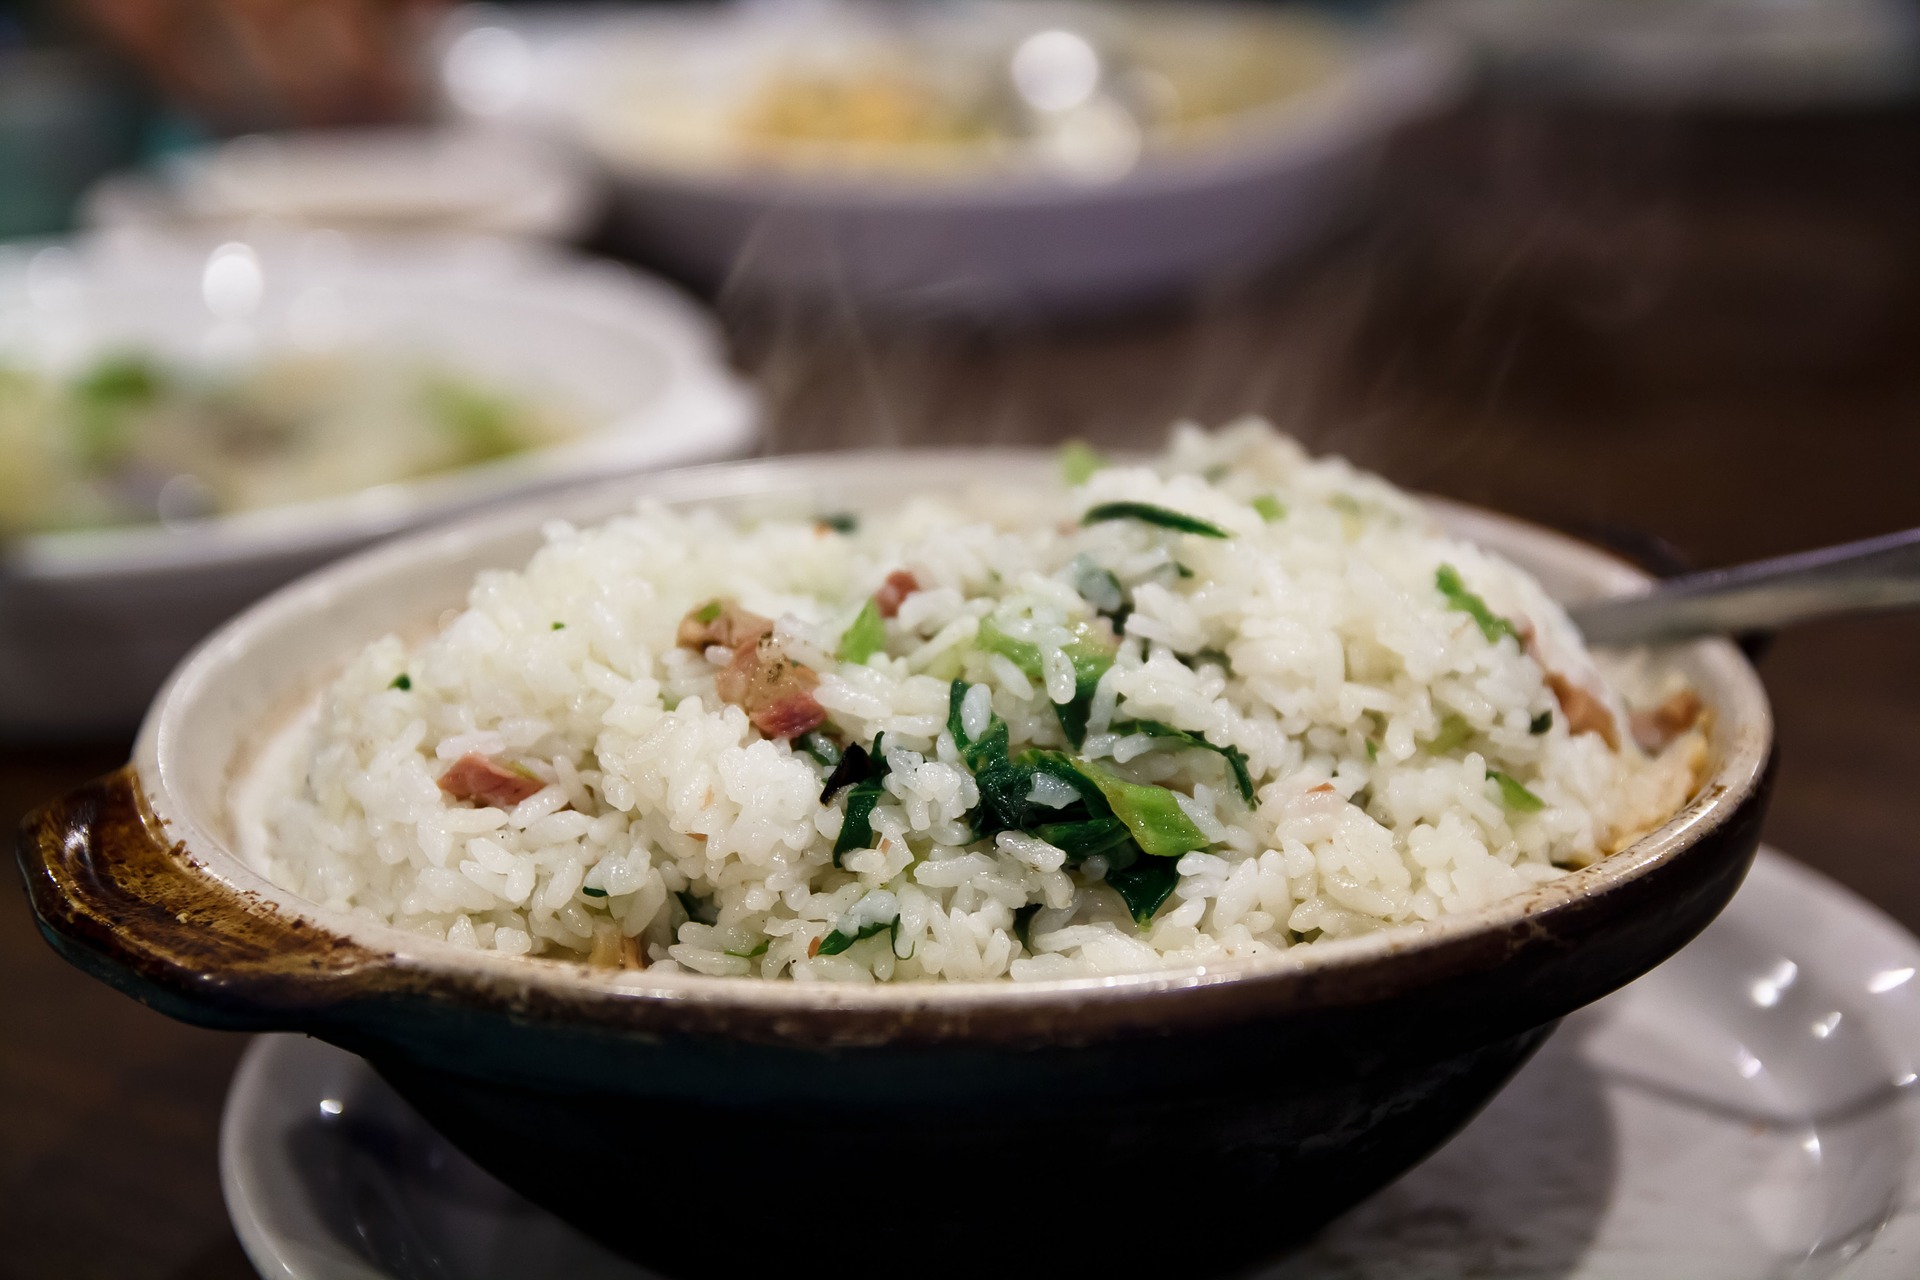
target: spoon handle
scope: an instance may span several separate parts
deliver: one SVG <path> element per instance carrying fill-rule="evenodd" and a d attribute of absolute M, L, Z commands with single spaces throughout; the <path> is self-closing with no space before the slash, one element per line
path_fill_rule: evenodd
<path fill-rule="evenodd" d="M 1591 645 L 1615 645 L 1675 640 L 1707 634 L 1734 634 L 1834 616 L 1920 605 L 1920 528 L 1871 539 L 1667 580 L 1640 594 L 1604 599 L 1573 607 L 1569 612 Z"/>

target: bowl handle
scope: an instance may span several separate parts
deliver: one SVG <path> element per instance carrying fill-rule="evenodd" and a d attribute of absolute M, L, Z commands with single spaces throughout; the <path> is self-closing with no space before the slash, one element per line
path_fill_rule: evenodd
<path fill-rule="evenodd" d="M 43 935 L 69 962 L 170 1016 L 199 1025 L 242 1030 L 309 1029 L 354 996 L 367 993 L 367 980 L 385 967 L 382 954 L 326 932 L 201 872 L 183 846 L 169 843 L 145 799 L 132 765 L 104 776 L 29 814 L 20 828 L 17 851 L 32 911 Z"/>

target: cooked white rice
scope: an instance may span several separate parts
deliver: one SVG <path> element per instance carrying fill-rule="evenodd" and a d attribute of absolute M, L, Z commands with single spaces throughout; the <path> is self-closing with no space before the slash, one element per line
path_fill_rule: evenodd
<path fill-rule="evenodd" d="M 596 529 L 555 525 L 525 570 L 482 574 L 464 611 L 416 649 L 390 637 L 370 646 L 333 685 L 242 826 L 247 856 L 275 883 L 322 904 L 475 948 L 714 974 L 818 981 L 1044 979 L 1238 960 L 1484 907 L 1617 849 L 1674 812 L 1691 790 L 1705 750 L 1697 728 L 1650 758 L 1632 743 L 1621 694 L 1602 677 L 1563 613 L 1528 575 L 1498 557 L 1439 533 L 1415 501 L 1336 458 L 1315 460 L 1259 422 L 1211 434 L 1183 427 L 1153 465 L 1102 469 L 1080 486 L 877 500 L 849 533 L 810 521 L 740 519 L 649 503 Z M 1110 571 L 1133 605 L 1092 699 L 1079 759 L 1117 779 L 1166 787 L 1207 847 L 1169 859 L 1171 893 L 1142 926 L 1104 877 L 1125 855 L 1079 860 L 1027 829 L 975 837 L 980 790 L 948 726 L 952 682 L 968 684 L 960 715 L 970 740 L 1004 719 L 1016 757 L 1026 747 L 1069 749 L 1054 706 L 1075 696 L 1071 627 L 1118 603 L 1094 568 Z M 715 695 L 727 650 L 677 647 L 680 619 L 719 596 L 772 620 L 782 652 L 818 672 L 825 733 L 868 748 L 883 731 L 888 772 L 870 820 L 874 846 L 832 858 L 850 792 L 821 803 L 828 769 Z M 477 754 L 534 777 L 541 789 L 509 809 L 453 799 L 437 782 L 453 761 Z M 885 650 L 859 665 L 832 656 L 864 603 L 898 569 L 920 584 L 885 625 Z M 1178 532 L 1135 518 L 1080 524 L 1089 507 L 1120 500 L 1153 504 L 1219 525 L 1225 539 Z M 1591 690 L 1621 728 L 1617 750 L 1595 732 L 1572 733 L 1547 672 Z M 1223 755 L 1117 727 L 1158 721 L 1244 753 L 1258 804 L 1245 804 Z M 1435 585 L 1442 565 L 1532 642 L 1488 633 Z M 982 621 L 1032 648 L 1023 663 L 980 647 Z M 1036 812 L 1076 797 L 1073 786 L 1044 776 L 1029 792 Z M 821 940 L 870 934 L 835 954 Z M 1636 706 L 1671 691 L 1637 687 Z"/>

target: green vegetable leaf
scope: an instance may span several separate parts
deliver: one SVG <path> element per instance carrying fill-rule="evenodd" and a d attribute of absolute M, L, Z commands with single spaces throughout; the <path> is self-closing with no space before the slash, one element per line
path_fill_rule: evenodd
<path fill-rule="evenodd" d="M 876 736 L 871 756 L 856 745 L 848 748 L 822 796 L 823 804 L 839 786 L 846 785 L 845 781 L 836 782 L 844 772 L 864 771 L 864 776 L 854 781 L 847 795 L 842 827 L 833 847 L 833 863 L 838 868 L 845 853 L 871 846 L 874 840 L 870 819 L 883 791 L 883 781 L 888 772 L 884 751 L 884 732 Z"/>
<path fill-rule="evenodd" d="M 1443 755 L 1466 743 L 1475 734 L 1472 727 L 1463 717 L 1450 712 L 1443 715 L 1440 727 L 1434 738 L 1427 743 L 1427 748 L 1432 754 Z"/>
<path fill-rule="evenodd" d="M 1172 894 L 1180 879 L 1176 863 L 1166 859 L 1145 859 L 1130 867 L 1109 872 L 1105 881 L 1119 893 L 1137 924 L 1144 929 Z"/>
<path fill-rule="evenodd" d="M 1250 504 L 1265 522 L 1272 523 L 1283 519 L 1286 514 L 1286 507 L 1272 494 L 1261 494 L 1253 498 Z"/>
<path fill-rule="evenodd" d="M 1031 923 L 1034 916 L 1041 908 L 1042 903 L 1032 902 L 1015 909 L 1013 913 L 1013 929 L 1015 936 L 1026 950 L 1031 953 L 1033 949 L 1030 935 Z"/>
<path fill-rule="evenodd" d="M 1125 823 L 1142 851 L 1156 857 L 1169 858 L 1207 847 L 1209 840 L 1178 805 L 1174 792 L 1162 787 L 1127 782 L 1099 767 L 1079 761 L 1079 771 L 1099 788 L 1115 816 Z"/>
<path fill-rule="evenodd" d="M 1084 483 L 1094 474 L 1108 465 L 1106 459 L 1087 442 L 1075 438 L 1062 445 L 1059 452 L 1059 463 L 1062 476 L 1066 484 L 1076 487 Z"/>
<path fill-rule="evenodd" d="M 1449 564 L 1442 564 L 1436 571 L 1435 586 L 1446 599 L 1450 609 L 1466 613 L 1472 617 L 1487 640 L 1492 643 L 1505 636 L 1519 640 L 1519 632 L 1511 621 L 1493 613 L 1479 596 L 1467 589 L 1456 569 Z"/>
<path fill-rule="evenodd" d="M 869 598 L 840 640 L 837 655 L 840 660 L 863 665 L 873 654 L 883 651 L 886 641 L 886 627 L 877 602 Z"/>
<path fill-rule="evenodd" d="M 717 620 L 724 610 L 724 602 L 719 599 L 714 599 L 699 607 L 692 615 L 695 622 L 702 624 L 708 624 Z"/>
<path fill-rule="evenodd" d="M 1076 865 L 1088 858 L 1099 855 L 1113 857 L 1118 850 L 1132 842 L 1132 835 L 1125 823 L 1114 817 L 1101 817 L 1082 821 L 1041 824 L 1031 829 L 1032 834 L 1066 853 L 1068 862 Z M 1115 860 L 1130 864 L 1135 858 L 1130 850 Z"/>
<path fill-rule="evenodd" d="M 824 956 L 837 955 L 849 949 L 854 943 L 876 936 L 880 933 L 897 931 L 899 917 L 895 916 L 891 921 L 872 923 L 862 926 L 851 936 L 837 929 L 830 932 L 822 938 L 814 954 Z"/>
<path fill-rule="evenodd" d="M 1086 512 L 1082 519 L 1083 526 L 1111 520 L 1133 519 L 1179 532 L 1226 540 L 1230 535 L 1226 530 L 1208 521 L 1152 504 L 1127 501 L 1116 501 L 1095 505 Z"/>
<path fill-rule="evenodd" d="M 581 886 L 580 893 L 589 897 L 603 899 L 608 897 L 608 891 L 603 888 L 588 886 Z"/>
<path fill-rule="evenodd" d="M 831 769 L 840 764 L 843 758 L 843 753 L 840 747 L 833 739 L 816 729 L 795 740 L 795 745 L 819 763 Z"/>
<path fill-rule="evenodd" d="M 676 891 L 675 896 L 691 922 L 710 926 L 716 923 L 718 916 L 718 910 L 715 904 L 688 891 Z"/>
<path fill-rule="evenodd" d="M 1145 734 L 1154 738 L 1172 741 L 1186 747 L 1211 751 L 1222 756 L 1232 772 L 1243 800 L 1251 807 L 1258 807 L 1246 755 L 1236 747 L 1217 745 L 1196 734 L 1156 721 L 1122 721 L 1113 725 L 1110 731 L 1116 734 Z"/>
<path fill-rule="evenodd" d="M 724 954 L 738 958 L 753 959 L 763 955 L 769 950 L 771 939 L 763 938 L 756 946 L 749 950 L 742 951 L 726 950 Z"/>
<path fill-rule="evenodd" d="M 1070 702 L 1054 704 L 1055 714 L 1068 741 L 1077 748 L 1083 740 L 1093 697 L 1100 680 L 1113 663 L 1113 655 L 1093 629 L 1083 624 L 1076 628 L 1076 639 L 1063 649 L 1073 668 L 1076 692 Z M 1005 656 L 1031 680 L 1045 681 L 1040 646 L 1007 634 L 989 617 L 981 622 L 976 638 L 976 645 L 983 650 Z"/>
<path fill-rule="evenodd" d="M 1529 733 L 1536 736 L 1546 734 L 1551 729 L 1553 718 L 1551 710 L 1546 710 L 1532 718 L 1529 725 Z"/>
<path fill-rule="evenodd" d="M 1368 757 L 1371 762 L 1377 762 L 1379 751 L 1378 744 L 1370 738 L 1365 740 L 1365 747 Z"/>
<path fill-rule="evenodd" d="M 566 629 L 566 624 L 561 621 L 553 621 L 550 626 L 550 630 L 555 631 L 560 631 Z"/>
<path fill-rule="evenodd" d="M 840 512 L 828 514 L 818 517 L 817 523 L 835 532 L 842 534 L 850 534 L 858 530 L 858 517 L 851 513 Z"/>
<path fill-rule="evenodd" d="M 412 688 L 409 674 L 402 673 L 395 676 L 388 687 L 402 691 L 408 691 Z"/>
<path fill-rule="evenodd" d="M 1005 830 L 1020 830 L 1026 823 L 1029 806 L 1026 798 L 1031 789 L 1033 770 L 1009 758 L 1009 727 L 996 715 L 990 716 L 988 726 L 978 739 L 970 739 L 965 730 L 962 706 L 968 687 L 964 681 L 956 680 L 951 684 L 948 729 L 973 775 L 982 799 L 972 818 L 976 833 L 983 837 Z"/>
<path fill-rule="evenodd" d="M 1498 784 L 1503 805 L 1511 811 L 1529 813 L 1541 811 L 1545 806 L 1544 801 L 1512 777 L 1498 770 L 1488 770 L 1487 777 Z"/>

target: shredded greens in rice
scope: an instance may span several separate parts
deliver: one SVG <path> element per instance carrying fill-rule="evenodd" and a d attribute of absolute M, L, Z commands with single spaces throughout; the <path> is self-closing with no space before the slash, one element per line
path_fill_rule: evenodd
<path fill-rule="evenodd" d="M 476 948 L 626 967 L 814 981 L 1044 979 L 1234 961 L 1478 909 L 1614 852 L 1673 813 L 1693 789 L 1706 752 L 1698 698 L 1633 666 L 1604 675 L 1556 604 L 1516 566 L 1437 530 L 1420 505 L 1387 484 L 1248 421 L 1214 434 L 1184 426 L 1152 464 L 1096 466 L 1082 448 L 1070 456 L 1078 481 L 909 497 L 877 494 L 870 508 L 790 520 L 648 504 L 592 530 L 556 525 L 525 570 L 482 574 L 464 611 L 415 649 L 389 637 L 368 648 L 328 690 L 250 828 L 249 855 L 273 881 L 320 903 Z"/>

